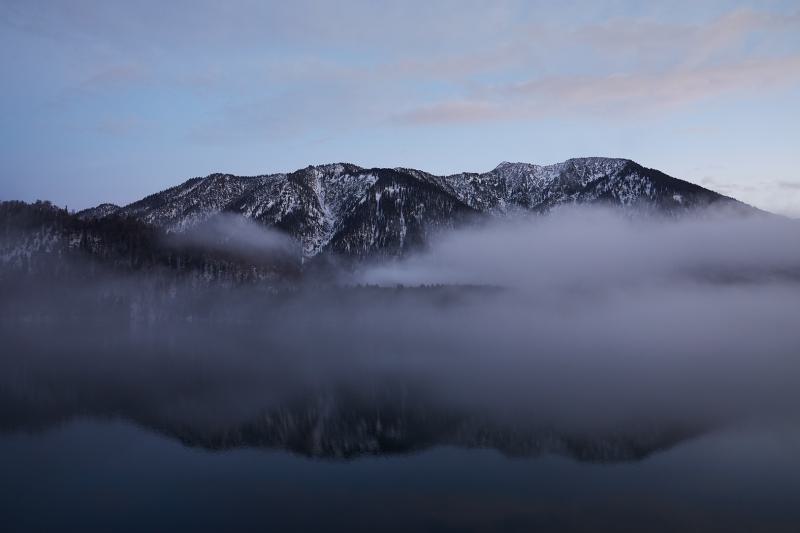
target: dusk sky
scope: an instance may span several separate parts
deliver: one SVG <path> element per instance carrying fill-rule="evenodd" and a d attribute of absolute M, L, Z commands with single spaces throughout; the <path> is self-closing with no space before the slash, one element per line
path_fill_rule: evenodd
<path fill-rule="evenodd" d="M 0 0 L 0 165 L 0 199 L 47 199 L 75 210 L 108 201 L 123 204 L 197 176 L 219 171 L 250 175 L 294 170 L 312 164 L 345 161 L 365 166 L 414 167 L 441 174 L 462 171 L 488 171 L 504 160 L 548 164 L 579 156 L 625 157 L 772 211 L 800 217 L 800 3 L 793 1 L 583 1 L 277 1 L 68 1 Z"/>

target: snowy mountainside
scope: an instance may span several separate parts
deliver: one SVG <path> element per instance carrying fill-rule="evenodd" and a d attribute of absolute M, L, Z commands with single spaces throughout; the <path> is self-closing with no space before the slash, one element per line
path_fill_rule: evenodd
<path fill-rule="evenodd" d="M 77 212 L 76 216 L 83 220 L 88 220 L 104 218 L 117 213 L 121 208 L 120 206 L 110 203 L 104 203 L 97 206 Z"/>
<path fill-rule="evenodd" d="M 131 217 L 108 216 L 98 217 L 100 211 L 71 213 L 48 202 L 27 203 L 16 201 L 0 202 L 0 282 L 7 281 L 13 286 L 15 281 L 30 276 L 52 279 L 71 278 L 80 279 L 113 272 L 168 273 L 167 277 L 202 284 L 213 281 L 236 284 L 247 281 L 264 281 L 279 282 L 296 276 L 300 266 L 300 258 L 289 251 L 265 250 L 259 254 L 216 246 L 212 236 L 203 240 L 201 247 L 183 235 L 167 235 L 164 230 Z"/>
<path fill-rule="evenodd" d="M 345 163 L 311 166 L 289 173 L 245 177 L 228 174 L 212 174 L 203 178 L 196 178 L 118 209 L 106 204 L 78 213 L 82 218 L 129 217 L 172 233 L 183 232 L 222 212 L 234 213 L 286 232 L 299 242 L 306 257 L 328 252 L 354 257 L 401 255 L 410 249 L 424 244 L 431 234 L 439 229 L 452 227 L 469 217 L 481 214 L 495 216 L 518 210 L 544 212 L 563 204 L 610 204 L 626 209 L 642 209 L 672 214 L 720 202 L 748 209 L 744 204 L 694 184 L 674 178 L 626 159 L 591 157 L 571 159 L 552 165 L 504 162 L 489 172 L 439 176 L 408 168 L 364 168 Z"/>

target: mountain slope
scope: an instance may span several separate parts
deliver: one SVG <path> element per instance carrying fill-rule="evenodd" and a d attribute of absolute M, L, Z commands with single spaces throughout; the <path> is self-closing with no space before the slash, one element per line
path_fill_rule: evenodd
<path fill-rule="evenodd" d="M 280 281 L 292 278 L 300 268 L 298 254 L 269 252 L 258 254 L 219 245 L 212 237 L 205 237 L 200 245 L 189 239 L 168 235 L 161 229 L 131 217 L 107 216 L 93 217 L 85 212 L 72 214 L 47 202 L 26 203 L 12 201 L 0 203 L 0 281 L 14 281 L 29 276 L 39 276 L 47 279 L 66 278 L 73 279 L 117 272 L 169 273 L 170 277 L 201 283 L 213 281 L 235 284 L 245 281 Z"/>
<path fill-rule="evenodd" d="M 306 257 L 328 252 L 359 258 L 375 255 L 396 256 L 423 245 L 434 231 L 450 228 L 475 215 L 499 216 L 516 211 L 544 212 L 564 204 L 608 204 L 624 208 L 674 214 L 713 204 L 726 204 L 745 210 L 752 209 L 737 201 L 696 185 L 644 167 L 630 160 L 593 157 L 572 159 L 551 165 L 503 162 L 490 172 L 438 176 L 414 169 L 363 168 L 347 163 L 312 166 L 290 173 L 244 177 L 227 174 L 213 174 L 203 178 L 195 178 L 121 208 L 106 203 L 78 214 L 82 218 L 129 217 L 172 233 L 184 232 L 220 213 L 235 213 L 287 233 L 299 242 Z"/>

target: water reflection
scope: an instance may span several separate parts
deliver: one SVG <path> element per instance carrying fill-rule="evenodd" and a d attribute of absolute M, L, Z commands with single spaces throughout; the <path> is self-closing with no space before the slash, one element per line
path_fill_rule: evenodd
<path fill-rule="evenodd" d="M 691 290 L 670 301 L 670 294 L 579 295 L 547 301 L 487 288 L 331 289 L 282 294 L 244 290 L 194 291 L 172 294 L 157 283 L 117 283 L 19 290 L 16 298 L 0 300 L 0 513 L 9 531 L 52 530 L 277 530 L 460 530 L 555 531 L 642 530 L 795 531 L 800 520 L 800 442 L 798 432 L 797 286 L 748 288 L 732 286 L 702 288 L 713 303 L 703 304 Z"/>
<path fill-rule="evenodd" d="M 640 461 L 609 464 L 584 463 L 548 454 L 535 459 L 510 459 L 495 451 L 439 447 L 415 454 L 380 456 L 345 462 L 311 460 L 293 454 L 249 448 L 215 452 L 183 446 L 179 442 L 124 422 L 80 419 L 44 432 L 17 432 L 0 436 L 3 475 L 0 484 L 0 506 L 6 530 L 161 531 L 291 531 L 314 530 L 351 531 L 454 531 L 527 531 L 538 529 L 553 531 L 679 531 L 795 531 L 800 519 L 800 433 L 797 427 L 732 429 L 701 436 Z"/>

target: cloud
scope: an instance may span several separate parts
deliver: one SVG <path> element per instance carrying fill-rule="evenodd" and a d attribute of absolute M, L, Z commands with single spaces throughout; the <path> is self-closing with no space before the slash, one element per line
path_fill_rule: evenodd
<path fill-rule="evenodd" d="M 447 98 L 409 108 L 395 115 L 397 122 L 419 125 L 534 119 L 562 114 L 574 115 L 588 113 L 595 115 L 657 113 L 726 94 L 749 96 L 759 91 L 793 87 L 800 81 L 800 55 L 776 49 L 772 44 L 800 28 L 800 12 L 781 14 L 740 9 L 725 13 L 706 24 L 670 24 L 647 19 L 615 19 L 605 23 L 565 29 L 570 38 L 554 34 L 545 28 L 529 28 L 531 36 L 515 35 L 512 46 L 506 47 L 518 60 L 512 63 L 523 70 L 547 70 L 531 64 L 532 57 L 542 58 L 536 51 L 547 40 L 551 57 L 573 53 L 590 56 L 594 61 L 594 73 L 548 74 L 505 83 L 465 84 Z M 631 63 L 625 61 L 630 55 L 638 60 Z"/>
<path fill-rule="evenodd" d="M 367 269 L 363 274 L 363 282 L 386 284 L 414 284 L 456 283 L 500 286 L 533 293 L 540 297 L 547 294 L 560 295 L 573 289 L 609 290 L 655 283 L 693 284 L 697 275 L 723 280 L 731 278 L 767 280 L 777 272 L 800 272 L 800 226 L 798 222 L 758 215 L 750 217 L 732 216 L 724 210 L 710 209 L 668 224 L 657 218 L 632 221 L 613 210 L 584 207 L 566 207 L 546 216 L 525 216 L 515 219 L 494 221 L 484 225 L 441 234 L 433 243 L 429 252 L 416 255 L 398 263 L 390 263 Z"/>
<path fill-rule="evenodd" d="M 800 14 L 739 9 L 725 12 L 710 21 L 665 23 L 652 16 L 629 15 L 601 23 L 557 20 L 565 14 L 518 2 L 448 2 L 417 6 L 373 6 L 362 1 L 333 6 L 313 0 L 296 5 L 244 2 L 224 7 L 214 3 L 163 6 L 147 2 L 133 6 L 111 2 L 99 7 L 83 2 L 49 4 L 47 9 L 11 1 L 0 14 L 8 26 L 48 37 L 81 56 L 79 64 L 102 65 L 79 82 L 84 87 L 121 87 L 149 80 L 163 90 L 204 91 L 210 106 L 199 111 L 192 138 L 215 139 L 221 130 L 276 129 L 272 116 L 294 107 L 293 121 L 306 123 L 296 131 L 340 120 L 339 114 L 302 113 L 309 103 L 325 100 L 327 108 L 346 108 L 348 117 L 370 116 L 363 126 L 392 122 L 421 125 L 534 119 L 559 113 L 593 114 L 657 112 L 722 94 L 775 88 L 797 83 L 798 56 L 779 55 L 773 44 L 800 26 Z M 281 103 L 237 117 L 236 107 L 255 107 L 276 94 L 290 95 Z M 302 84 L 313 84 L 311 99 Z M 369 42 L 370 54 L 363 54 L 363 43 Z M 357 30 L 342 33 L 343 24 Z"/>
<path fill-rule="evenodd" d="M 238 215 L 220 213 L 183 232 L 170 236 L 169 242 L 174 246 L 189 247 L 228 254 L 253 261 L 275 260 L 275 258 L 287 259 L 298 258 L 301 252 L 295 241 L 285 234 Z"/>
<path fill-rule="evenodd" d="M 728 65 L 696 68 L 680 68 L 654 74 L 640 73 L 544 77 L 514 84 L 484 87 L 466 98 L 446 100 L 412 109 L 395 116 L 397 121 L 408 124 L 424 124 L 533 119 L 561 114 L 573 115 L 587 112 L 601 115 L 618 114 L 626 115 L 663 112 L 672 108 L 727 94 L 749 95 L 761 91 L 795 86 L 800 80 L 800 54 L 779 58 L 744 61 Z"/>
<path fill-rule="evenodd" d="M 654 18 L 619 18 L 596 24 L 590 24 L 573 33 L 573 37 L 608 54 L 633 55 L 639 59 L 639 67 L 646 69 L 648 65 L 663 65 L 670 62 L 686 68 L 701 66 L 721 57 L 730 60 L 732 53 L 741 54 L 748 39 L 759 34 L 774 37 L 787 34 L 800 28 L 800 12 L 786 13 L 774 13 L 749 9 L 737 9 L 724 13 L 707 23 L 666 23 Z"/>
<path fill-rule="evenodd" d="M 770 180 L 755 178 L 749 183 L 724 181 L 708 176 L 700 180 L 703 184 L 717 191 L 750 204 L 770 211 L 774 213 L 800 219 L 800 182 L 791 180 Z"/>

